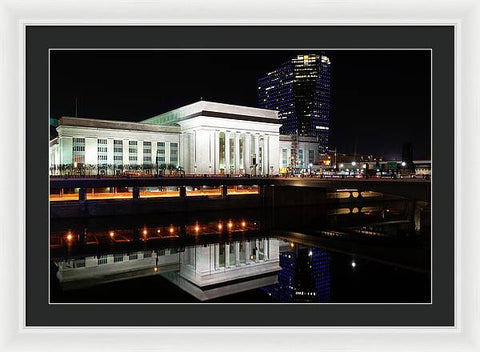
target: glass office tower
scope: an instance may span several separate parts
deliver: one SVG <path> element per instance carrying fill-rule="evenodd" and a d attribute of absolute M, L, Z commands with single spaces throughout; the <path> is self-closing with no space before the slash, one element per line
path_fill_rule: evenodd
<path fill-rule="evenodd" d="M 307 54 L 297 56 L 284 63 L 258 80 L 258 104 L 260 108 L 278 110 L 282 125 L 279 132 L 286 135 L 317 136 L 319 143 L 319 154 L 326 154 L 328 150 L 330 103 L 331 61 L 325 54 Z"/>

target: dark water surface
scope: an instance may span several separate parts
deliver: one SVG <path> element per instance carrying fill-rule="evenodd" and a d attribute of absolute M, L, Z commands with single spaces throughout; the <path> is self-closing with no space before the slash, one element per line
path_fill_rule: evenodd
<path fill-rule="evenodd" d="M 117 303 L 121 302 L 154 303 L 292 303 L 312 302 L 321 303 L 379 303 L 430 302 L 430 238 L 429 207 L 425 204 L 415 219 L 415 203 L 403 200 L 391 200 L 354 204 L 341 204 L 317 207 L 248 210 L 109 218 L 54 220 L 51 224 L 51 288 L 50 292 L 51 302 L 88 302 Z"/>

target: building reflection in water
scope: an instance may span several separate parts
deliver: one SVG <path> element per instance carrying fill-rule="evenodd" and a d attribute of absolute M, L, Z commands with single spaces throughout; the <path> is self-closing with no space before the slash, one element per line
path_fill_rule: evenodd
<path fill-rule="evenodd" d="M 116 253 L 72 259 L 59 260 L 55 261 L 58 270 L 56 275 L 63 290 L 80 289 L 121 280 L 131 279 L 160 274 L 165 278 L 201 301 L 212 299 L 278 283 L 277 274 L 281 269 L 279 265 L 279 240 L 274 238 L 252 238 L 245 240 L 190 246 L 180 251 L 174 248 L 159 250 L 138 251 L 126 253 Z"/>

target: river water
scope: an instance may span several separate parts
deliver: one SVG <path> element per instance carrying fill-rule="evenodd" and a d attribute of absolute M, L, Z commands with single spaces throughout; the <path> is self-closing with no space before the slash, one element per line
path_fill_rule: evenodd
<path fill-rule="evenodd" d="M 379 200 L 362 203 L 273 209 L 239 209 L 234 211 L 163 214 L 143 216 L 52 220 L 50 242 L 50 299 L 52 303 L 82 303 L 86 302 L 113 303 L 341 303 L 429 303 L 431 294 L 430 259 L 430 215 L 428 203 L 422 205 L 419 217 L 415 218 L 415 203 L 407 200 Z"/>

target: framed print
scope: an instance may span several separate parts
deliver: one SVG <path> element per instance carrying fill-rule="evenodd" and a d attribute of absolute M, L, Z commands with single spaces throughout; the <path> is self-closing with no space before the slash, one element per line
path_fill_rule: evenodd
<path fill-rule="evenodd" d="M 459 37 L 459 23 L 356 25 L 347 23 L 228 25 L 209 23 L 88 24 L 24 22 L 16 38 L 23 42 L 24 65 L 5 61 L 20 72 L 25 95 L 20 105 L 24 114 L 16 126 L 21 142 L 5 137 L 12 144 L 22 142 L 24 186 L 17 182 L 20 198 L 11 204 L 24 204 L 25 213 L 13 227 L 25 235 L 16 245 L 20 253 L 20 296 L 25 295 L 17 340 L 37 340 L 35 331 L 101 333 L 106 337 L 118 336 L 126 348 L 133 348 L 131 334 L 117 335 L 130 329 L 146 336 L 145 349 L 159 333 L 170 348 L 176 337 L 189 333 L 206 346 L 213 333 L 220 336 L 211 348 L 240 332 L 261 348 L 276 348 L 262 340 L 271 336 L 280 341 L 305 335 L 304 347 L 313 346 L 315 337 L 331 339 L 324 347 L 370 348 L 378 330 L 382 346 L 409 333 L 406 348 L 438 344 L 438 349 L 459 346 L 474 350 L 465 337 L 476 325 L 479 318 L 459 306 L 459 296 L 474 304 L 476 298 L 459 290 L 459 279 L 473 274 L 458 252 L 466 241 L 465 258 L 469 258 L 475 241 L 467 235 L 471 221 L 457 211 L 472 212 L 462 196 L 472 176 L 463 172 L 462 151 L 470 145 L 472 131 L 462 130 L 471 123 L 459 115 Z M 346 344 L 338 337 L 348 334 L 354 339 Z M 18 116 L 13 108 L 5 114 Z"/>
<path fill-rule="evenodd" d="M 250 325 L 250 308 L 258 312 L 255 325 L 441 325 L 454 326 L 453 265 L 453 208 L 434 204 L 449 204 L 453 199 L 453 170 L 446 164 L 435 164 L 436 153 L 453 156 L 453 134 L 453 60 L 453 27 L 384 27 L 380 37 L 377 27 L 346 27 L 333 48 L 314 40 L 325 37 L 329 27 L 54 27 L 27 27 L 27 91 L 43 84 L 48 88 L 28 97 L 46 94 L 49 117 L 49 146 L 47 236 L 27 236 L 27 253 L 41 254 L 41 238 L 46 239 L 49 270 L 44 273 L 49 289 L 27 291 L 27 324 L 48 324 L 42 319 L 55 319 L 57 308 L 71 310 L 77 324 L 103 325 L 91 319 L 112 303 L 121 314 L 108 324 L 129 326 L 120 316 L 134 317 L 142 325 L 214 325 Z M 28 115 L 41 107 L 27 101 L 27 136 L 40 136 L 42 125 Z M 45 49 L 48 70 L 45 83 L 30 81 Z M 28 263 L 39 260 L 27 256 L 27 278 L 41 279 L 40 266 Z M 349 40 L 356 34 L 379 42 L 362 48 Z M 74 48 L 74 35 L 88 39 L 89 30 L 98 42 Z M 417 44 L 392 43 L 392 36 L 414 34 Z M 144 309 L 172 314 L 151 314 L 152 320 L 141 323 Z M 56 46 L 41 46 L 57 33 L 61 36 Z M 162 38 L 169 41 L 137 44 L 140 38 Z M 41 164 L 42 158 L 32 153 L 27 165 Z M 133 102 L 123 107 L 117 95 L 131 97 Z M 111 43 L 116 38 L 126 39 L 133 32 L 131 43 Z M 210 43 L 194 44 L 200 38 L 209 38 Z M 430 218 L 440 219 L 435 232 Z M 91 115 L 103 109 L 107 112 L 99 118 Z M 28 49 L 35 43 L 40 57 Z M 244 42 L 255 32 L 255 43 Z M 27 185 L 40 179 L 27 176 Z M 119 117 L 139 114 L 150 118 Z M 437 111 L 442 118 L 434 119 L 431 111 Z M 166 112 L 155 114 L 158 104 Z M 307 38 L 299 49 L 298 38 Z M 62 37 L 68 37 L 68 45 L 61 44 Z M 444 191 L 435 195 L 436 185 Z M 437 166 L 440 177 L 433 178 Z M 433 81 L 441 88 L 433 89 Z"/>

